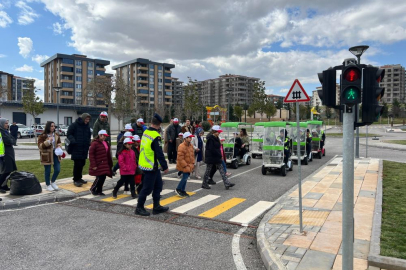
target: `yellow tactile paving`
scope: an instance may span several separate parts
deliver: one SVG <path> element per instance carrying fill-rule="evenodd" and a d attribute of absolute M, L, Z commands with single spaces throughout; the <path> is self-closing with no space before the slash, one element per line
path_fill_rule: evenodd
<path fill-rule="evenodd" d="M 181 197 L 177 195 L 161 200 L 160 203 L 160 205 L 164 206 L 180 200 L 185 199 L 184 197 Z M 151 204 L 146 206 L 144 208 L 151 209 L 153 208 L 153 204 Z M 186 192 L 191 196 L 197 193 L 194 192 Z"/>
<path fill-rule="evenodd" d="M 270 220 L 269 223 L 284 224 L 299 224 L 299 214 L 297 210 L 282 210 Z M 324 223 L 326 219 L 329 214 L 329 212 L 323 211 L 313 211 L 305 210 L 303 213 L 303 224 L 305 225 L 316 226 L 320 226 Z"/>
<path fill-rule="evenodd" d="M 109 197 L 101 200 L 101 201 L 110 202 L 118 200 L 124 198 L 128 197 L 131 195 L 119 194 L 121 195 L 117 195 L 117 198 Z"/>
<path fill-rule="evenodd" d="M 58 185 L 59 188 L 62 189 L 68 190 L 75 193 L 79 193 L 85 191 L 89 191 L 91 187 L 92 183 L 88 182 L 88 183 L 83 185 L 80 187 L 76 187 L 73 183 L 67 184 Z"/>
<path fill-rule="evenodd" d="M 297 222 L 299 213 L 298 212 L 297 210 L 280 210 L 278 214 L 273 217 L 269 222 L 269 223 L 273 223 L 280 224 L 278 223 L 289 224 L 294 224 Z"/>
<path fill-rule="evenodd" d="M 247 199 L 239 198 L 233 198 L 229 200 L 207 211 L 199 215 L 200 216 L 209 218 L 213 218 L 219 215 L 237 205 L 245 201 Z"/>

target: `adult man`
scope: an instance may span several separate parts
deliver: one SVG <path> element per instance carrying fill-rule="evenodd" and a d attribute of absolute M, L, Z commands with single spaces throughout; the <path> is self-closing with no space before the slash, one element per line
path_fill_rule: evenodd
<path fill-rule="evenodd" d="M 192 127 L 189 119 L 187 119 L 186 122 L 186 124 L 182 127 L 181 131 L 182 133 L 191 132 L 189 133 L 193 134 L 193 127 Z"/>
<path fill-rule="evenodd" d="M 326 136 L 325 135 L 325 134 L 323 130 L 322 131 L 320 125 L 317 125 L 316 127 L 317 135 L 318 133 L 320 140 L 321 138 L 320 143 L 320 149 L 323 149 Z"/>
<path fill-rule="evenodd" d="M 88 155 L 88 151 L 90 146 L 91 140 L 91 133 L 89 124 L 91 117 L 89 114 L 85 113 L 69 126 L 67 133 L 67 137 L 70 142 L 69 148 L 71 149 L 71 158 L 74 162 L 73 173 L 73 181 L 75 186 L 79 187 L 88 182 L 82 179 L 82 171 L 87 159 Z"/>
<path fill-rule="evenodd" d="M 108 121 L 108 113 L 104 111 L 100 113 L 99 117 L 94 124 L 93 129 L 93 138 L 95 138 L 98 136 L 98 132 L 101 130 L 106 130 L 107 134 L 111 134 L 110 131 L 110 127 Z M 107 141 L 111 146 L 111 137 L 107 137 L 106 139 L 106 143 Z"/>
<path fill-rule="evenodd" d="M 162 122 L 162 118 L 156 112 L 152 118 L 151 125 L 144 133 L 144 135 L 141 141 L 140 155 L 138 164 L 140 169 L 144 172 L 144 177 L 142 181 L 143 187 L 139 195 L 137 207 L 135 211 L 135 214 L 143 216 L 150 216 L 149 212 L 145 210 L 144 205 L 147 197 L 152 191 L 153 203 L 153 214 L 157 214 L 165 212 L 169 210 L 169 207 L 164 207 L 160 205 L 160 193 L 161 193 L 163 184 L 160 170 L 162 169 L 166 175 L 168 172 L 168 166 L 166 162 L 165 157 L 162 151 L 161 142 L 161 137 L 158 131 Z"/>
<path fill-rule="evenodd" d="M 17 146 L 16 141 L 17 143 L 18 129 L 18 125 L 17 127 L 16 122 L 12 122 L 14 123 L 10 126 L 10 133 L 15 140 L 14 141 L 14 146 Z"/>
<path fill-rule="evenodd" d="M 179 125 L 179 120 L 176 118 L 174 118 L 173 124 L 169 125 L 167 129 L 168 149 L 168 159 L 170 164 L 175 163 L 176 163 L 177 156 L 176 147 L 176 139 L 181 131 L 181 129 Z"/>
<path fill-rule="evenodd" d="M 164 153 L 168 153 L 168 146 L 169 142 L 168 137 L 168 128 L 172 123 L 173 125 L 173 118 L 171 118 L 170 121 L 170 123 L 166 129 L 165 128 L 164 135 Z"/>
<path fill-rule="evenodd" d="M 140 118 L 132 125 L 134 132 L 133 130 L 133 135 L 138 135 L 141 139 L 144 132 L 147 128 L 144 124 L 144 120 L 141 118 Z"/>
<path fill-rule="evenodd" d="M 283 145 L 284 147 L 284 163 L 287 164 L 288 160 L 288 159 L 290 156 L 290 138 L 288 137 L 288 133 L 286 129 L 282 129 L 280 130 L 280 134 L 277 138 L 278 144 Z"/>

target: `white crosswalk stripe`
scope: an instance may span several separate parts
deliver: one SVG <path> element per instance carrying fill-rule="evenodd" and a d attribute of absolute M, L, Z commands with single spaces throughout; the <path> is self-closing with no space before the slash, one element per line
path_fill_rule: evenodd
<path fill-rule="evenodd" d="M 163 180 L 175 181 L 180 182 L 181 179 L 175 178 L 166 177 L 162 177 Z M 193 180 L 191 179 L 186 181 L 189 183 L 195 183 L 202 184 L 202 180 Z"/>
<path fill-rule="evenodd" d="M 95 195 L 97 196 L 90 194 L 82 197 L 79 198 L 89 199 L 96 198 L 101 198 L 105 196 L 101 196 Z M 111 192 L 114 190 L 110 189 L 112 190 L 108 190 L 103 192 L 105 195 L 109 195 L 113 193 Z"/>
<path fill-rule="evenodd" d="M 137 199 L 132 199 L 124 202 L 121 204 L 128 205 L 136 205 L 138 201 L 138 197 Z M 168 194 L 175 191 L 167 189 L 165 189 L 163 190 L 162 190 L 161 194 L 162 196 Z M 148 200 L 152 199 L 152 195 L 150 195 L 147 197 L 147 201 Z"/>
<path fill-rule="evenodd" d="M 273 202 L 264 201 L 260 201 L 245 210 L 238 215 L 228 221 L 244 224 L 248 224 L 267 210 L 271 208 L 275 203 Z"/>
<path fill-rule="evenodd" d="M 172 210 L 170 211 L 173 212 L 180 213 L 184 213 L 200 206 L 216 199 L 220 197 L 221 196 L 215 195 L 208 195 L 206 196 L 201 198 L 186 204 Z"/>

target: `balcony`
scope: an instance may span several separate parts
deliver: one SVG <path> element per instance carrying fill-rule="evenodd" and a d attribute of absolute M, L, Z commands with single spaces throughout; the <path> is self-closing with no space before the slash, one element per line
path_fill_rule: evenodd
<path fill-rule="evenodd" d="M 140 70 L 144 70 L 148 71 L 148 67 L 146 67 L 138 66 L 137 69 Z"/>
<path fill-rule="evenodd" d="M 59 81 L 63 83 L 64 82 L 70 83 L 73 83 L 73 79 L 63 79 Z"/>
<path fill-rule="evenodd" d="M 148 73 L 137 73 L 137 76 L 144 77 L 148 77 Z"/>
<path fill-rule="evenodd" d="M 69 75 L 73 76 L 75 74 L 73 72 L 61 71 L 61 75 Z"/>
<path fill-rule="evenodd" d="M 142 79 L 144 80 L 137 80 L 138 83 L 148 83 L 148 80 Z"/>
<path fill-rule="evenodd" d="M 106 71 L 107 70 L 103 67 L 100 67 L 96 66 L 96 70 L 102 71 Z"/>
<path fill-rule="evenodd" d="M 74 64 L 63 63 L 62 61 L 61 66 L 72 67 L 74 67 Z"/>

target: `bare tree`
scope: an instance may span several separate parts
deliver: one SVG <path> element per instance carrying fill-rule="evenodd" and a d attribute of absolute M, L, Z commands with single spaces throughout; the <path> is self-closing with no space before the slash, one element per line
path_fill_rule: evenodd
<path fill-rule="evenodd" d="M 126 117 L 127 116 L 131 115 L 131 103 L 133 99 L 133 94 L 130 86 L 124 82 L 124 80 L 120 77 L 116 77 L 114 80 L 115 92 L 113 114 L 117 117 L 119 124 L 119 128 L 120 126 L 120 120 L 124 121 Z M 124 123 L 121 125 L 124 126 Z"/>
<path fill-rule="evenodd" d="M 27 114 L 31 114 L 33 118 L 33 123 L 35 123 L 35 119 L 38 115 L 42 114 L 45 110 L 42 100 L 36 95 L 37 90 L 36 89 L 33 84 L 33 83 L 30 82 L 27 89 L 24 90 L 22 99 L 23 111 Z M 37 136 L 34 136 L 35 140 L 36 144 L 37 142 Z M 35 134 L 35 129 L 34 132 Z"/>
<path fill-rule="evenodd" d="M 102 105 L 106 105 L 109 116 L 112 110 L 112 100 L 111 96 L 114 91 L 114 81 L 112 80 L 112 76 L 106 75 L 101 75 L 99 76 L 95 76 L 87 85 L 85 89 L 87 93 L 87 95 L 81 97 L 86 100 L 85 104 L 89 104 L 88 100 L 89 101 L 93 101 L 93 106 Z M 111 116 L 108 119 L 110 127 L 111 125 Z"/>

